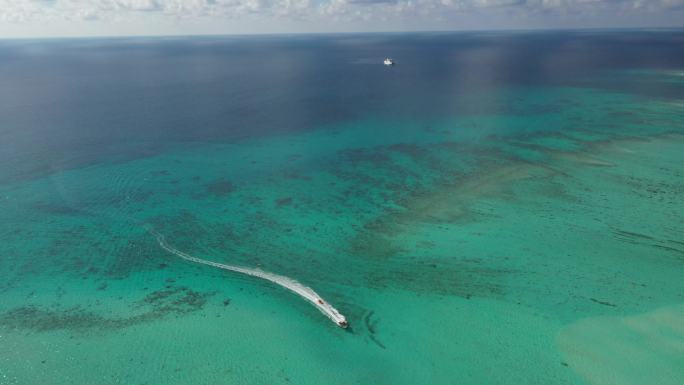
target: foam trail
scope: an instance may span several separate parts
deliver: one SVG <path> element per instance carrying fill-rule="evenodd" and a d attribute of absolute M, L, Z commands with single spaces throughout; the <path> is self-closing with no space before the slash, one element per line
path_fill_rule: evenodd
<path fill-rule="evenodd" d="M 257 277 L 272 282 L 285 288 L 297 294 L 301 297 L 308 301 L 316 307 L 337 325 L 344 328 L 348 325 L 345 317 L 340 313 L 331 305 L 325 301 L 312 289 L 303 285 L 297 281 L 287 277 L 267 272 L 261 270 L 230 265 L 214 262 L 195 257 L 176 249 L 169 244 L 161 234 L 151 231 L 155 235 L 160 246 L 165 250 L 185 260 L 218 268 Z"/>

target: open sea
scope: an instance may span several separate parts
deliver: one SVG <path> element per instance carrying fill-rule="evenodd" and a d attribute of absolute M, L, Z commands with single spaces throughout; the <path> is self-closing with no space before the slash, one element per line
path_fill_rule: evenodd
<path fill-rule="evenodd" d="M 0 40 L 0 385 L 355 384 L 363 385 L 482 384 L 684 385 L 684 30 L 624 31 L 438 33 L 23 40 Z M 160 236 L 175 250 L 203 260 L 266 271 L 310 286 L 347 318 L 350 328 L 342 329 L 298 295 L 263 279 L 192 262 L 164 248 Z M 396 60 L 393 68 L 381 64 L 386 55 Z"/>

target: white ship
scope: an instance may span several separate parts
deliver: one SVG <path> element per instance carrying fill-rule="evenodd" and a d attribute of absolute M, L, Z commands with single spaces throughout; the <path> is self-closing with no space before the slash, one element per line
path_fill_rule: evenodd
<path fill-rule="evenodd" d="M 389 58 L 385 58 L 383 63 L 385 64 L 383 65 L 389 66 L 393 66 L 394 64 L 394 63 L 393 59 Z"/>

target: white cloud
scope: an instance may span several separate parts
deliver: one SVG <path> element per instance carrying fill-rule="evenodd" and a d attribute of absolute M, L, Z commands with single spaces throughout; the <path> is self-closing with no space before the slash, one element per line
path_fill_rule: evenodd
<path fill-rule="evenodd" d="M 313 23 L 324 29 L 337 23 L 376 26 L 388 23 L 395 26 L 414 25 L 441 25 L 450 26 L 449 21 L 453 21 L 453 27 L 458 28 L 460 22 L 467 24 L 470 16 L 494 20 L 564 17 L 563 15 L 574 15 L 575 19 L 581 21 L 581 16 L 594 17 L 601 15 L 607 19 L 618 14 L 638 17 L 644 13 L 665 13 L 669 10 L 680 11 L 684 9 L 684 0 L 0 0 L 0 24 L 33 24 L 42 26 L 61 22 L 90 21 L 95 24 L 135 20 L 142 25 L 144 20 L 170 20 L 176 23 L 193 21 L 199 23 L 203 20 L 271 20 L 274 24 Z"/>

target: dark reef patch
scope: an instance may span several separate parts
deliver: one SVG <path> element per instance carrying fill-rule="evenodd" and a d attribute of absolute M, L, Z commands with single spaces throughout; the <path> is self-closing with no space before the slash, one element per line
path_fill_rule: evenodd
<path fill-rule="evenodd" d="M 217 293 L 215 292 L 198 292 L 185 287 L 175 287 L 171 286 L 167 289 L 155 291 L 149 294 L 136 304 L 139 306 L 148 306 L 152 308 L 153 312 L 157 313 L 166 314 L 172 313 L 177 314 L 183 314 L 201 310 L 207 302 L 207 298 Z"/>
<path fill-rule="evenodd" d="M 145 234 L 127 241 L 122 247 L 117 248 L 112 257 L 107 260 L 104 268 L 104 272 L 107 277 L 111 279 L 124 279 L 134 272 L 155 269 L 158 265 L 155 257 L 160 255 L 159 248 L 156 242 L 151 235 Z M 108 254 L 99 254 L 103 256 Z"/>
<path fill-rule="evenodd" d="M 224 197 L 230 194 L 236 190 L 234 184 L 229 181 L 225 180 L 220 180 L 218 181 L 212 182 L 206 185 L 206 189 L 208 193 L 218 197 Z"/>
<path fill-rule="evenodd" d="M 281 198 L 276 200 L 275 202 L 277 207 L 279 208 L 284 206 L 291 205 L 293 201 L 293 198 L 291 197 L 284 197 L 286 198 Z"/>
<path fill-rule="evenodd" d="M 134 320 L 132 318 L 118 319 L 110 319 L 94 313 L 84 310 L 79 307 L 74 307 L 58 310 L 47 310 L 32 306 L 24 306 L 8 311 L 0 316 L 0 325 L 5 328 L 30 330 L 38 332 L 43 332 L 57 330 L 64 330 L 81 331 L 92 328 L 107 329 L 116 329 L 127 326 Z"/>
<path fill-rule="evenodd" d="M 142 271 L 154 270 L 160 261 L 159 256 L 164 254 L 159 252 L 159 248 L 153 236 L 138 227 L 133 227 L 131 233 L 123 233 L 118 229 L 96 220 L 59 230 L 44 239 L 38 234 L 32 236 L 35 241 L 31 253 L 35 258 L 22 260 L 18 273 L 24 275 L 57 272 L 70 276 L 75 276 L 85 279 L 101 280 L 122 279 L 126 278 L 132 273 Z M 40 260 L 41 264 L 34 263 L 35 260 Z"/>
<path fill-rule="evenodd" d="M 150 219 L 149 223 L 154 230 L 163 235 L 168 242 L 178 249 L 191 254 L 197 249 L 197 240 L 202 240 L 205 246 L 219 249 L 234 256 L 231 252 L 236 246 L 245 242 L 246 237 L 260 229 L 265 228 L 260 224 L 264 223 L 259 213 L 255 214 L 255 220 L 248 223 L 254 223 L 254 227 L 249 227 L 243 231 L 238 232 L 233 223 L 216 223 L 212 224 L 204 222 L 189 210 L 181 210 L 177 215 L 161 215 Z M 161 249 L 154 238 L 150 237 L 156 249 L 156 255 L 166 259 L 165 267 L 171 264 L 170 260 L 176 265 L 178 258 Z"/>
<path fill-rule="evenodd" d="M 81 215 L 85 213 L 85 212 L 79 209 L 69 205 L 65 204 L 52 203 L 42 202 L 38 202 L 32 205 L 32 207 L 35 210 L 40 212 L 44 214 L 55 215 Z"/>
<path fill-rule="evenodd" d="M 415 160 L 419 160 L 429 155 L 431 153 L 427 147 L 411 143 L 399 143 L 390 146 L 387 148 L 391 151 L 394 151 L 410 157 Z"/>
<path fill-rule="evenodd" d="M 382 234 L 367 232 L 361 232 L 352 239 L 349 245 L 351 254 L 373 259 L 387 259 L 405 252 L 406 250 L 392 242 L 390 238 Z"/>
<path fill-rule="evenodd" d="M 202 310 L 208 298 L 215 294 L 214 292 L 197 292 L 185 287 L 175 287 L 169 290 L 163 290 L 152 292 L 136 303 L 134 309 L 141 309 L 145 311 L 126 317 L 112 318 L 84 309 L 80 306 L 58 309 L 51 308 L 47 309 L 29 305 L 15 308 L 0 315 L 0 327 L 17 330 L 27 330 L 37 332 L 43 332 L 61 330 L 76 332 L 85 332 L 91 330 L 112 331 L 143 323 L 162 319 L 171 315 L 178 316 Z"/>

